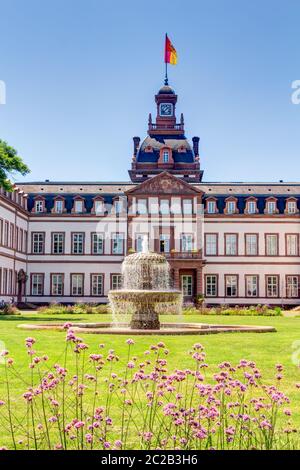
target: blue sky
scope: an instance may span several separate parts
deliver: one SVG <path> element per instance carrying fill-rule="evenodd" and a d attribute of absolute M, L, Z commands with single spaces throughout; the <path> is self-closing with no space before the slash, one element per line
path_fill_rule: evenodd
<path fill-rule="evenodd" d="M 0 137 L 16 147 L 32 170 L 25 180 L 84 180 L 88 181 L 127 180 L 132 153 L 132 135 L 145 136 L 148 112 L 155 112 L 154 95 L 163 82 L 164 69 L 163 58 L 164 35 L 167 31 L 179 54 L 178 66 L 170 67 L 170 83 L 179 95 L 177 114 L 184 113 L 188 138 L 200 135 L 201 163 L 206 181 L 294 181 L 300 179 L 300 107 L 291 103 L 291 83 L 300 77 L 299 29 L 300 3 L 296 0 L 251 0 L 177 0 L 167 1 L 37 0 L 0 0 L 0 79 L 5 81 L 7 89 L 7 104 L 0 107 Z"/>

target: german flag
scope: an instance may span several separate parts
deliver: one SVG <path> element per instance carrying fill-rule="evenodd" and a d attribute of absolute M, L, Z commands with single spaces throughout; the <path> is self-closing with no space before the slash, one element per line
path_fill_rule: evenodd
<path fill-rule="evenodd" d="M 165 63 L 170 63 L 168 64 L 176 65 L 177 63 L 177 59 L 178 59 L 176 50 L 169 39 L 167 34 L 166 33 L 165 44 Z"/>

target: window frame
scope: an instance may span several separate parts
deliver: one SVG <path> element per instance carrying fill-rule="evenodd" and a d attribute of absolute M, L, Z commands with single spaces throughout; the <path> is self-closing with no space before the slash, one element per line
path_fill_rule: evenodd
<path fill-rule="evenodd" d="M 64 296 L 64 284 L 65 274 L 63 273 L 50 273 L 50 296 L 54 296 L 54 297 L 58 296 L 59 297 Z M 61 276 L 61 280 L 62 280 L 61 284 L 56 284 L 60 286 L 61 286 L 61 293 L 53 293 L 54 282 L 53 281 L 54 277 L 56 277 L 57 276 Z"/>
<path fill-rule="evenodd" d="M 103 273 L 91 273 L 90 276 L 90 295 L 93 297 L 103 297 L 104 295 L 104 290 L 105 274 Z M 94 290 L 94 287 L 93 278 L 97 276 L 97 277 L 101 277 L 101 293 L 94 293 L 93 288 Z"/>
<path fill-rule="evenodd" d="M 237 274 L 225 274 L 224 277 L 224 297 L 227 298 L 235 298 L 239 297 L 239 275 Z M 227 290 L 227 279 L 230 278 L 235 278 L 236 280 L 236 295 L 228 295 Z"/>
<path fill-rule="evenodd" d="M 259 233 L 253 233 L 247 232 L 249 233 L 245 233 L 244 244 L 245 242 L 245 256 L 259 256 Z M 248 237 L 252 237 L 253 235 L 256 239 L 256 252 L 254 253 L 249 253 L 247 247 L 248 247 L 247 240 Z"/>
<path fill-rule="evenodd" d="M 100 255 L 104 255 L 105 253 L 105 236 L 104 232 L 91 232 L 91 255 L 99 256 Z M 95 243 L 94 238 L 96 236 L 100 236 L 102 241 L 102 250 L 99 252 L 94 250 Z M 99 241 L 95 242 L 98 243 L 98 242 Z"/>
<path fill-rule="evenodd" d="M 279 234 L 277 233 L 265 233 L 265 256 L 270 257 L 275 257 L 279 256 Z M 276 254 L 269 254 L 268 251 L 268 238 L 272 236 L 276 237 Z"/>
<path fill-rule="evenodd" d="M 71 232 L 71 254 L 75 256 L 80 256 L 85 254 L 85 232 Z M 74 239 L 75 235 L 82 235 L 82 252 L 75 252 L 74 248 L 76 243 Z"/>
<path fill-rule="evenodd" d="M 219 233 L 213 232 L 209 233 L 205 233 L 204 235 L 205 249 L 205 256 L 218 256 L 219 254 Z M 207 238 L 210 236 L 215 236 L 216 246 L 216 253 L 214 254 L 208 253 L 207 246 Z"/>
<path fill-rule="evenodd" d="M 239 234 L 237 233 L 232 232 L 230 233 L 224 233 L 224 256 L 234 257 L 239 256 Z M 234 253 L 227 253 L 227 238 L 231 236 L 234 236 L 236 241 L 236 252 Z"/>
<path fill-rule="evenodd" d="M 217 274 L 205 274 L 205 297 L 210 298 L 215 298 L 219 297 L 218 291 L 219 289 L 219 285 L 218 287 L 219 281 L 219 275 Z M 215 277 L 215 291 L 216 291 L 215 295 L 207 293 L 207 285 L 208 287 L 207 279 L 210 277 Z"/>
<path fill-rule="evenodd" d="M 73 297 L 84 297 L 84 291 L 85 277 L 85 273 L 70 273 L 70 296 Z M 77 279 L 81 279 L 82 280 L 81 287 L 81 293 L 75 293 L 74 294 L 73 289 L 75 286 L 78 290 L 78 285 L 76 286 L 73 285 L 73 280 L 75 277 L 76 275 Z"/>
<path fill-rule="evenodd" d="M 259 296 L 259 275 L 257 274 L 246 274 L 245 277 L 245 297 L 248 298 L 258 298 Z M 248 282 L 248 278 L 256 278 L 256 295 L 248 295 L 248 290 L 247 286 Z"/>
<path fill-rule="evenodd" d="M 280 296 L 280 275 L 278 274 L 266 274 L 265 277 L 265 297 L 268 298 L 279 298 Z M 268 278 L 270 278 L 273 277 L 277 279 L 277 285 L 276 283 L 277 291 L 277 295 L 271 296 L 273 295 L 268 295 Z"/>
<path fill-rule="evenodd" d="M 32 272 L 30 275 L 30 296 L 39 297 L 44 295 L 44 287 L 45 273 L 40 273 Z M 42 280 L 40 284 L 41 288 L 41 293 L 33 293 L 34 281 L 34 277 L 36 276 L 40 276 Z"/>
<path fill-rule="evenodd" d="M 31 232 L 31 254 L 36 255 L 44 255 L 45 253 L 46 232 Z M 34 251 L 35 243 L 42 243 L 42 247 L 41 251 Z M 42 235 L 42 241 L 39 241 L 35 242 L 34 239 L 35 235 Z"/>

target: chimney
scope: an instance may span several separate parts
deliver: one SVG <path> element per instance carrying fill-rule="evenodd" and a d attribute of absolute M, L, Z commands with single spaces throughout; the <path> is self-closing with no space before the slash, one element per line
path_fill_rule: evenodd
<path fill-rule="evenodd" d="M 195 136 L 195 137 L 192 138 L 193 144 L 193 150 L 195 155 L 196 156 L 194 157 L 199 156 L 199 144 L 200 138 Z"/>
<path fill-rule="evenodd" d="M 138 149 L 139 147 L 140 141 L 140 137 L 133 137 L 134 149 L 134 156 L 138 155 L 137 154 Z"/>

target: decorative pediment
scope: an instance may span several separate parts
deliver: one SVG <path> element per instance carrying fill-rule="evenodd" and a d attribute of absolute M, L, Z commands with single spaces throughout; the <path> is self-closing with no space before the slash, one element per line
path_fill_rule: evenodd
<path fill-rule="evenodd" d="M 127 191 L 126 194 L 131 195 L 162 195 L 166 194 L 175 195 L 201 195 L 202 191 L 197 188 L 174 176 L 167 172 L 163 172 L 151 178 L 150 178 L 139 185 Z"/>

